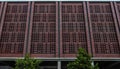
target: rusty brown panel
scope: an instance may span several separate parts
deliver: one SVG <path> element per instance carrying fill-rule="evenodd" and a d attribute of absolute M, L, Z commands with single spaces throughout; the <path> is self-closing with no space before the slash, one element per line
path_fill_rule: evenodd
<path fill-rule="evenodd" d="M 29 40 L 28 47 L 28 51 L 31 55 L 33 57 L 57 57 L 58 55 L 58 42 L 57 44 L 58 40 L 57 37 L 58 33 L 57 32 L 57 28 L 56 30 L 58 21 L 57 19 L 58 17 L 57 12 L 58 14 L 57 9 L 57 4 L 58 6 L 57 2 L 32 2 L 32 6 L 30 26 L 30 31 Z"/>
<path fill-rule="evenodd" d="M 90 53 L 91 52 L 90 48 L 89 37 L 86 32 L 88 32 L 88 28 L 87 19 L 85 18 L 87 18 L 86 14 L 87 16 L 86 11 L 86 6 L 85 2 L 60 2 L 60 36 L 61 40 L 59 41 L 61 41 L 60 46 L 60 56 L 63 57 L 76 57 L 77 54 L 76 54 L 78 50 L 78 48 L 82 47 L 82 48 L 86 49 L 86 51 Z M 87 30 L 86 28 L 87 26 Z"/>
<path fill-rule="evenodd" d="M 1 31 L 0 46 L 1 51 L 0 53 L 0 57 L 19 57 L 17 56 L 22 57 L 23 55 L 24 53 L 25 55 L 25 49 L 27 36 L 28 20 L 29 14 L 28 16 L 29 9 L 28 7 L 29 3 L 27 2 L 24 3 L 24 2 L 19 3 L 15 2 L 5 2 L 4 8 L 3 10 L 3 14 L 1 22 L 1 28 L 0 33 Z"/>
<path fill-rule="evenodd" d="M 117 24 L 115 15 L 114 8 L 112 2 L 98 3 L 94 2 L 96 3 L 92 2 L 87 2 L 88 14 L 90 31 L 91 36 L 92 46 L 93 56 L 96 57 L 119 57 L 119 45 L 118 36 L 117 38 L 118 33 L 116 32 L 117 30 L 116 24 Z"/>

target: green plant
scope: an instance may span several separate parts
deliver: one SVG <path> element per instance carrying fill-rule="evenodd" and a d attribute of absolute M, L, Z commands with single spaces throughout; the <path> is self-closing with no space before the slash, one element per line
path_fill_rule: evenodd
<path fill-rule="evenodd" d="M 78 51 L 78 56 L 75 58 L 78 58 L 74 60 L 76 61 L 68 63 L 67 66 L 68 69 L 99 69 L 99 68 L 97 63 L 94 67 L 91 63 L 92 63 L 91 58 L 91 56 L 82 48 L 81 47 Z"/>
<path fill-rule="evenodd" d="M 13 69 L 40 69 L 39 66 L 39 65 L 41 62 L 41 61 L 36 59 L 30 58 L 30 55 L 28 54 L 26 54 L 24 58 L 25 59 L 17 59 L 16 61 L 15 68 Z"/>

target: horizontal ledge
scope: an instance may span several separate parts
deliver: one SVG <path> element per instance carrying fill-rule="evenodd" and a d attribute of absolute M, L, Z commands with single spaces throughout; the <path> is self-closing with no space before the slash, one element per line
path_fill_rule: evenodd
<path fill-rule="evenodd" d="M 41 57 L 43 58 L 39 57 L 37 57 L 33 59 L 39 59 L 43 61 L 73 61 L 77 58 L 62 58 L 64 57 L 58 58 L 51 58 Z M 94 57 L 93 56 L 92 61 L 120 61 L 120 58 L 114 58 L 110 57 L 112 58 L 108 57 Z M 25 57 L 0 57 L 0 61 L 15 61 L 17 59 L 23 59 Z"/>
<path fill-rule="evenodd" d="M 115 58 L 117 57 L 93 57 L 92 60 L 95 61 L 120 61 L 120 58 L 119 57 Z"/>

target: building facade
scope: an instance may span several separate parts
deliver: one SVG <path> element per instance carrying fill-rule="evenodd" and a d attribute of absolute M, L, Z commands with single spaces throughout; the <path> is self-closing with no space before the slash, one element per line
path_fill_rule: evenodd
<path fill-rule="evenodd" d="M 35 1 L 37 2 L 1 2 L 0 5 L 0 59 L 1 65 L 3 65 L 8 61 L 14 61 L 15 59 L 24 57 L 26 53 L 30 53 L 30 56 L 45 61 L 42 65 L 44 67 L 41 69 L 66 69 L 66 65 L 68 61 L 73 61 L 75 58 L 77 54 L 78 48 L 83 47 L 92 57 L 93 62 L 98 61 L 120 61 L 120 2 L 78 2 L 74 1 L 68 2 L 62 1 L 64 2 L 56 2 L 52 1 L 46 2 L 39 1 L 41 2 Z M 50 64 L 47 65 L 48 61 Z M 106 68 L 102 68 L 100 69 L 104 69 Z"/>

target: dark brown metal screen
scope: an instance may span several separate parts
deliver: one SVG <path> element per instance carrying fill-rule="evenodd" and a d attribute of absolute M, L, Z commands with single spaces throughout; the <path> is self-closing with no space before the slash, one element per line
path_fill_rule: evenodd
<path fill-rule="evenodd" d="M 44 2 L 40 1 L 42 2 L 0 2 L 0 57 L 11 57 L 24 56 L 27 52 L 28 54 L 29 52 L 32 57 L 76 57 L 78 49 L 80 47 L 85 49 L 88 53 L 94 57 L 120 57 L 120 3 L 118 2 L 66 2 Z"/>
<path fill-rule="evenodd" d="M 120 48 L 118 42 L 119 42 L 117 36 L 115 25 L 115 23 L 113 17 L 112 11 L 110 3 L 90 3 L 89 5 L 90 11 L 89 9 L 90 13 L 89 14 L 91 19 L 90 22 L 91 20 L 90 24 L 91 22 L 91 27 L 92 31 L 91 34 L 93 37 L 93 42 L 94 48 L 92 49 L 95 49 L 95 54 L 119 54 L 120 52 Z"/>
<path fill-rule="evenodd" d="M 81 47 L 85 49 L 87 50 L 85 51 L 89 51 L 86 49 L 88 49 L 87 45 L 86 32 L 85 20 L 84 13 L 83 3 L 63 3 L 65 2 L 61 3 L 61 23 L 62 27 L 61 25 L 62 31 L 61 29 L 62 37 L 61 35 L 62 41 L 62 46 L 61 44 L 62 48 L 61 50 L 63 54 L 62 56 L 67 56 L 67 55 L 69 56 L 69 54 L 73 54 L 74 56 L 76 52 L 77 54 L 78 49 Z M 70 56 L 72 57 L 71 55 Z"/>
<path fill-rule="evenodd" d="M 56 53 L 56 4 L 55 2 L 51 3 L 45 3 L 47 2 L 43 3 L 39 3 L 35 2 L 34 5 L 33 15 L 32 28 L 31 45 L 29 46 L 31 46 L 30 50 L 31 54 L 42 54 L 40 55 L 44 54 L 42 55 L 47 54 L 51 54 L 52 57 L 52 53 L 54 57 Z"/>
<path fill-rule="evenodd" d="M 27 19 L 28 7 L 28 3 L 7 3 L 6 6 L 4 17 L 3 21 L 3 25 L 0 41 L 0 54 L 22 54 L 24 49 L 25 34 L 26 30 L 26 26 L 27 22 L 26 24 Z"/>

